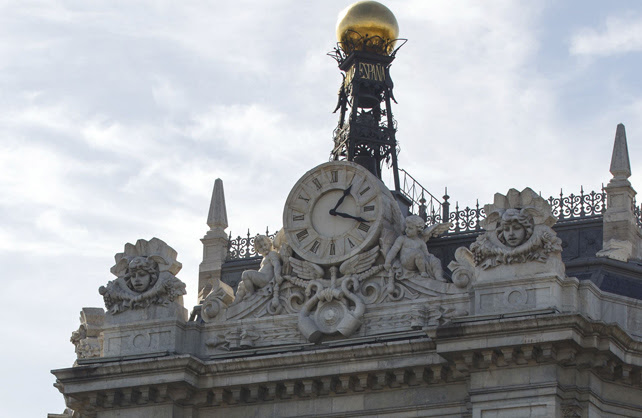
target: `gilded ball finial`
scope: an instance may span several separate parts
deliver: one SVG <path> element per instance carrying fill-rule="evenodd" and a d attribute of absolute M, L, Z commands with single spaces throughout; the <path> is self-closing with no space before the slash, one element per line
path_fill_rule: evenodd
<path fill-rule="evenodd" d="M 397 21 L 393 13 L 384 5 L 375 1 L 359 1 L 349 6 L 339 13 L 336 28 L 337 38 L 342 49 L 347 53 L 357 50 L 363 50 L 388 55 L 394 50 L 395 40 L 398 36 L 399 30 Z"/>

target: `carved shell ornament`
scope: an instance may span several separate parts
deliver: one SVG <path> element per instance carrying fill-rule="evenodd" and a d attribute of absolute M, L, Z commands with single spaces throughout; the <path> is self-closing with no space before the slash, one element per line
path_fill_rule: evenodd
<path fill-rule="evenodd" d="M 120 277 L 125 275 L 131 261 L 137 257 L 146 257 L 151 259 L 158 263 L 160 272 L 167 271 L 173 275 L 178 274 L 182 267 L 182 264 L 176 260 L 178 253 L 163 241 L 157 238 L 153 238 L 149 241 L 142 239 L 138 240 L 135 245 L 129 243 L 125 244 L 124 252 L 115 255 L 116 264 L 109 269 L 115 276 Z"/>
<path fill-rule="evenodd" d="M 134 245 L 127 243 L 123 252 L 115 255 L 116 264 L 109 270 L 118 278 L 99 288 L 99 292 L 103 297 L 109 313 L 114 314 L 130 309 L 138 309 L 145 308 L 151 305 L 166 305 L 185 294 L 185 284 L 175 277 L 183 265 L 176 260 L 177 252 L 157 237 L 148 241 L 141 239 Z"/>
<path fill-rule="evenodd" d="M 549 227 L 553 226 L 556 222 L 556 218 L 552 213 L 550 205 L 546 200 L 529 188 L 525 188 L 521 193 L 515 189 L 510 189 L 505 196 L 496 192 L 493 203 L 485 205 L 484 209 L 487 216 L 481 223 L 482 227 L 487 231 L 493 231 L 497 229 L 499 220 L 504 212 L 509 209 L 526 210 L 533 219 L 535 225 L 545 225 Z"/>
<path fill-rule="evenodd" d="M 494 203 L 484 206 L 487 217 L 480 223 L 486 232 L 478 237 L 477 241 L 470 246 L 473 255 L 475 264 L 483 269 L 502 264 L 524 263 L 530 261 L 545 262 L 551 253 L 562 252 L 561 241 L 550 227 L 556 222 L 548 202 L 530 188 L 526 188 L 521 192 L 511 188 L 506 195 L 497 193 L 494 198 Z"/>

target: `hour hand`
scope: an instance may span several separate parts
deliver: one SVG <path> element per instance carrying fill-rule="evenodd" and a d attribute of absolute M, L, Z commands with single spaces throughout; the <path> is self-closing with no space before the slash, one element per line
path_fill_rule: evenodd
<path fill-rule="evenodd" d="M 350 192 L 352 185 L 351 185 L 345 190 L 344 190 L 343 194 L 335 206 L 330 212 L 331 215 L 333 215 L 332 211 L 336 211 L 336 210 L 342 203 L 348 194 L 350 194 Z"/>
<path fill-rule="evenodd" d="M 331 210 L 330 213 L 331 215 L 338 216 L 345 218 L 352 219 L 362 222 L 369 222 L 369 221 L 363 218 L 356 216 L 351 215 L 346 213 L 340 212 L 335 211 L 337 210 Z"/>

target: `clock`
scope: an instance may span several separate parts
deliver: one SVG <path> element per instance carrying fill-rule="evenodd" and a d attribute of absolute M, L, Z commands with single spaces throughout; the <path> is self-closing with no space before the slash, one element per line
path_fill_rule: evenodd
<path fill-rule="evenodd" d="M 334 161 L 319 165 L 302 176 L 292 189 L 286 201 L 283 216 L 284 229 L 288 242 L 296 253 L 305 260 L 322 265 L 332 265 L 337 264 L 371 247 L 377 243 L 383 227 L 392 220 L 400 216 L 400 212 L 390 192 L 383 183 L 365 168 L 355 163 L 344 161 Z"/>

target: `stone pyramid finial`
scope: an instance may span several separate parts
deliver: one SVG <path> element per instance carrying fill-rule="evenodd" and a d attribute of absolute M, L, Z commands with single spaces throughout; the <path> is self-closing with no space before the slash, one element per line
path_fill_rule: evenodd
<path fill-rule="evenodd" d="M 208 226 L 213 230 L 216 229 L 224 229 L 228 227 L 228 222 L 227 217 L 223 184 L 222 179 L 216 179 L 215 182 L 211 201 L 207 221 Z"/>
<path fill-rule="evenodd" d="M 610 168 L 610 172 L 614 175 L 613 180 L 627 180 L 631 175 L 630 163 L 629 159 L 627 142 L 625 129 L 624 125 L 620 123 L 617 127 L 613 150 Z"/>

